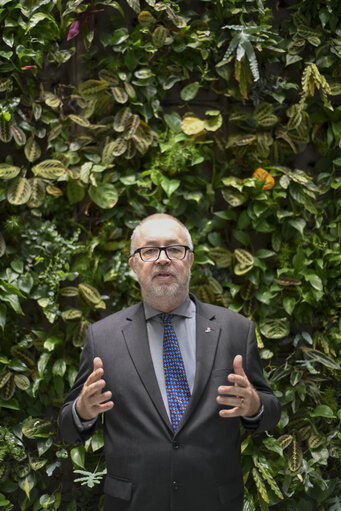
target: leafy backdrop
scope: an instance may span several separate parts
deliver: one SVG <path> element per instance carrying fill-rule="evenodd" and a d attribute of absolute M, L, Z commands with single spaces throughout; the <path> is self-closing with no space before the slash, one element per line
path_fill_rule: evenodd
<path fill-rule="evenodd" d="M 127 264 L 130 232 L 142 217 L 159 210 L 182 218 L 194 236 L 195 262 L 191 287 L 200 299 L 236 310 L 255 321 L 264 370 L 283 407 L 281 422 L 272 433 L 254 439 L 244 434 L 242 448 L 246 492 L 244 510 L 281 511 L 339 511 L 341 507 L 340 362 L 341 330 L 340 310 L 341 168 L 341 60 L 340 3 L 336 0 L 268 1 L 254 0 L 158 1 L 0 0 L 0 416 L 0 508 L 6 510 L 100 510 L 104 467 L 101 432 L 82 446 L 65 446 L 57 434 L 57 413 L 75 377 L 85 332 L 90 322 L 139 300 L 139 288 Z"/>

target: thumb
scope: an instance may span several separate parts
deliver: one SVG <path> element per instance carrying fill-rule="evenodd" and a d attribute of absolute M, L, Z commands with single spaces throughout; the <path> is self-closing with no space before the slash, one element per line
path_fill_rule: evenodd
<path fill-rule="evenodd" d="M 93 371 L 95 371 L 100 368 L 103 368 L 103 363 L 101 358 L 99 357 L 95 357 L 93 361 Z"/>
<path fill-rule="evenodd" d="M 243 361 L 241 354 L 234 357 L 233 365 L 235 374 L 242 376 L 245 376 L 245 374 L 242 363 Z"/>

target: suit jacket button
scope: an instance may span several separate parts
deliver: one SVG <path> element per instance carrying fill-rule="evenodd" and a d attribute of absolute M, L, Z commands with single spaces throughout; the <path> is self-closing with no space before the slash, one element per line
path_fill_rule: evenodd
<path fill-rule="evenodd" d="M 180 443 L 176 441 L 175 440 L 172 444 L 173 448 L 174 449 L 176 450 L 180 448 Z"/>
<path fill-rule="evenodd" d="M 176 481 L 172 481 L 171 485 L 172 489 L 172 490 L 177 491 L 179 489 L 179 485 Z"/>

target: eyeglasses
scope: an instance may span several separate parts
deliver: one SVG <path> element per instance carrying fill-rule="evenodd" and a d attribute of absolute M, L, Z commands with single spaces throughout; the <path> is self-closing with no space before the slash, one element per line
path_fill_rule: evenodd
<path fill-rule="evenodd" d="M 160 256 L 162 251 L 164 251 L 166 255 L 169 260 L 181 260 L 186 257 L 187 251 L 191 251 L 190 247 L 183 245 L 171 245 L 163 247 L 142 247 L 134 251 L 133 255 L 139 253 L 141 260 L 145 262 L 153 262 L 158 260 Z"/>

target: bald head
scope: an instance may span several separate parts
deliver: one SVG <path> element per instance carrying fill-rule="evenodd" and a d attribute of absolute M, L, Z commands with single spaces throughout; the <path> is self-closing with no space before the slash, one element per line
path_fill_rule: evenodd
<path fill-rule="evenodd" d="M 131 245 L 130 250 L 131 256 L 138 247 L 136 245 L 136 241 L 139 237 L 140 232 L 142 227 L 148 222 L 153 222 L 156 224 L 154 225 L 164 223 L 165 229 L 166 231 L 168 225 L 172 222 L 176 222 L 181 228 L 183 232 L 189 247 L 193 251 L 193 245 L 191 237 L 189 231 L 181 221 L 171 215 L 162 213 L 156 213 L 145 218 L 137 225 L 132 234 L 131 239 Z"/>

